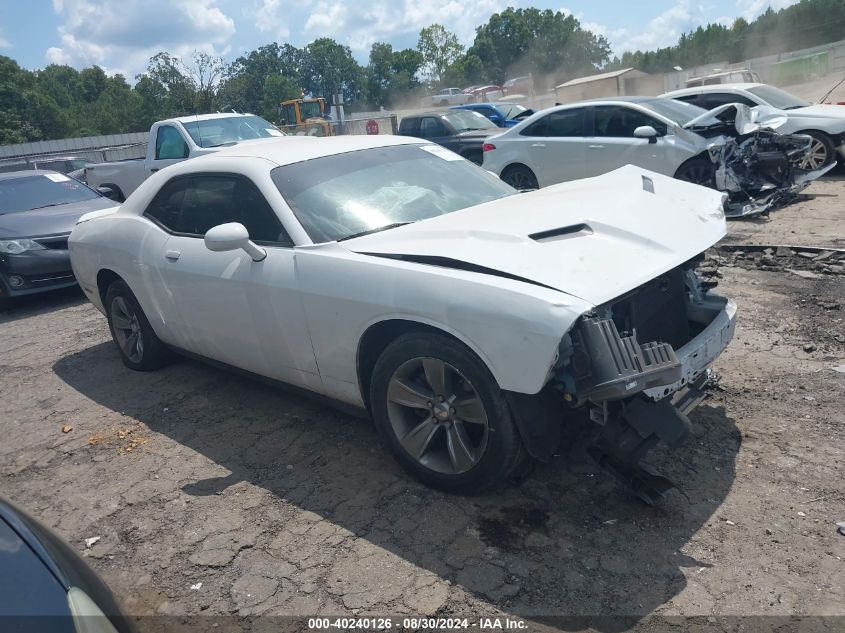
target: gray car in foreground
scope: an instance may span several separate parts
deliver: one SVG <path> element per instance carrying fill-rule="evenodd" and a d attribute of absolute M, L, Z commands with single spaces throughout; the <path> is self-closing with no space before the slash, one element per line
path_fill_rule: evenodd
<path fill-rule="evenodd" d="M 57 172 L 42 170 L 28 170 L 0 174 L 0 300 L 74 285 L 76 282 L 72 272 L 67 247 L 68 236 L 79 217 L 87 212 L 116 207 L 115 203 L 77 180 Z"/>

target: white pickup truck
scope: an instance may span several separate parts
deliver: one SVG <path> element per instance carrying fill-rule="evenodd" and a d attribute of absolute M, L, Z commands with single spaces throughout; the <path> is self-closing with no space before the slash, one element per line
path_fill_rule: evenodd
<path fill-rule="evenodd" d="M 214 152 L 223 147 L 228 147 L 241 141 L 278 136 L 285 136 L 283 132 L 264 119 L 253 114 L 219 113 L 172 118 L 154 123 L 150 130 L 145 158 L 92 164 L 85 169 L 84 178 L 88 185 L 101 191 L 116 201 L 122 202 L 147 178 L 153 173 L 172 164 L 194 157 Z"/>
<path fill-rule="evenodd" d="M 475 98 L 459 88 L 446 88 L 433 95 L 428 96 L 421 98 L 421 103 L 422 107 L 464 105 Z"/>

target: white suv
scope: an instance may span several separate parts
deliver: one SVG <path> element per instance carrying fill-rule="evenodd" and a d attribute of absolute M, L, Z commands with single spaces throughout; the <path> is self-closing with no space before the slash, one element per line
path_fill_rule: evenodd
<path fill-rule="evenodd" d="M 693 104 L 708 110 L 730 103 L 740 103 L 750 107 L 766 106 L 780 110 L 787 116 L 788 121 L 778 128 L 778 132 L 784 134 L 800 133 L 812 136 L 814 140 L 811 152 L 804 167 L 808 169 L 817 169 L 831 163 L 836 158 L 836 152 L 845 159 L 845 106 L 824 104 L 812 104 L 770 85 L 758 83 L 737 83 L 699 86 L 666 93 L 660 96 Z"/>

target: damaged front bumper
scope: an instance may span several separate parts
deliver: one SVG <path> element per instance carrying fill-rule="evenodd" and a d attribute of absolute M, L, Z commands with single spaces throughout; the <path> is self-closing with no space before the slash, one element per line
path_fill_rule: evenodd
<path fill-rule="evenodd" d="M 753 198 L 741 191 L 735 191 L 741 188 L 739 184 L 734 185 L 733 190 L 725 204 L 725 218 L 749 217 L 768 213 L 776 205 L 788 202 L 805 189 L 815 180 L 821 177 L 830 171 L 836 166 L 835 162 L 827 166 L 814 171 L 806 171 L 794 174 L 794 182 L 790 186 L 772 189 L 767 193 Z M 717 169 L 716 178 L 717 187 L 721 190 L 729 190 L 724 168 Z"/>
<path fill-rule="evenodd" d="M 647 503 L 655 503 L 673 484 L 640 461 L 660 440 L 673 449 L 685 440 L 691 427 L 688 415 L 703 399 L 710 366 L 729 344 L 735 333 L 737 306 L 732 300 L 702 290 L 693 271 L 688 268 L 670 272 L 665 280 L 651 281 L 668 294 L 677 293 L 677 283 L 683 283 L 683 314 L 687 321 L 687 328 L 678 328 L 676 322 L 681 312 L 678 299 L 669 298 L 655 307 L 654 288 L 639 289 L 643 296 L 624 299 L 584 317 L 562 344 L 562 358 L 552 382 L 572 407 L 588 407 L 590 420 L 602 428 L 590 451 L 599 463 Z M 648 311 L 650 321 L 658 320 L 676 345 L 665 342 L 639 343 L 636 327 L 629 327 L 637 311 Z M 649 338 L 655 334 L 643 326 Z M 621 334 L 617 323 L 625 323 Z"/>

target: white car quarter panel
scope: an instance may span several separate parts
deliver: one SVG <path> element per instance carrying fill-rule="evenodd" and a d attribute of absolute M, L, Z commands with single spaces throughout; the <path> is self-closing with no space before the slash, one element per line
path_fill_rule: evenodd
<path fill-rule="evenodd" d="M 553 290 L 500 277 L 353 253 L 335 243 L 297 249 L 297 270 L 317 362 L 330 396 L 349 401 L 349 393 L 358 394 L 357 358 L 359 341 L 369 327 L 379 322 L 394 319 L 413 321 L 432 326 L 453 335 L 473 349 L 487 365 L 502 389 L 535 394 L 545 384 L 563 335 L 580 315 L 592 307 L 589 303 Z M 347 384 L 331 386 L 334 381 Z"/>

